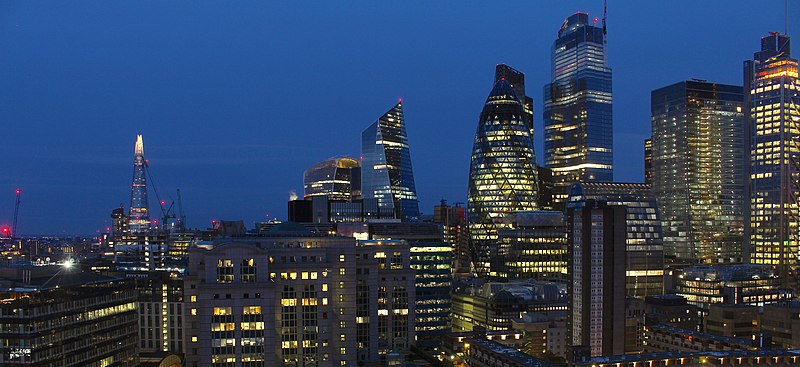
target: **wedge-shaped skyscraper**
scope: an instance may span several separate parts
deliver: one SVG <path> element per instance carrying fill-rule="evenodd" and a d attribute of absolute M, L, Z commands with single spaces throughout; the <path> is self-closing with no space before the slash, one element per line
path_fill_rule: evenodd
<path fill-rule="evenodd" d="M 403 113 L 402 100 L 392 108 L 366 129 L 362 134 L 362 196 L 366 199 L 377 198 L 380 207 L 394 209 L 396 217 L 405 221 L 419 218 L 419 209 Z"/>
<path fill-rule="evenodd" d="M 538 191 L 535 167 L 535 157 L 532 132 L 527 123 L 524 107 L 506 78 L 500 78 L 495 84 L 487 99 L 479 119 L 472 152 L 469 182 L 468 207 L 472 262 L 476 272 L 480 275 L 496 276 L 491 268 L 492 255 L 497 253 L 498 229 L 508 227 L 513 223 L 515 211 L 536 210 Z"/>

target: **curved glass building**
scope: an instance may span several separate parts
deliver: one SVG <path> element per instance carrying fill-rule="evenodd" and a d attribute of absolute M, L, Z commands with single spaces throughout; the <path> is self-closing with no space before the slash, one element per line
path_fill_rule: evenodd
<path fill-rule="evenodd" d="M 525 116 L 523 105 L 506 78 L 500 78 L 495 84 L 487 99 L 479 120 L 473 146 L 469 179 L 468 212 L 471 249 L 475 271 L 480 275 L 496 276 L 491 269 L 492 254 L 497 254 L 498 228 L 509 227 L 513 222 L 515 211 L 537 210 L 538 195 L 533 138 Z"/>
<path fill-rule="evenodd" d="M 414 179 L 407 136 L 403 117 L 402 100 L 362 132 L 362 139 L 362 195 L 364 199 L 378 198 L 379 208 L 392 208 L 395 212 L 396 218 L 404 220 L 413 220 L 419 218 L 419 208 Z"/>
<path fill-rule="evenodd" d="M 316 164 L 309 168 L 304 173 L 304 197 L 308 198 L 315 196 L 326 196 L 331 200 L 336 200 L 349 201 L 360 196 L 360 164 L 358 160 L 347 157 L 336 157 Z"/>

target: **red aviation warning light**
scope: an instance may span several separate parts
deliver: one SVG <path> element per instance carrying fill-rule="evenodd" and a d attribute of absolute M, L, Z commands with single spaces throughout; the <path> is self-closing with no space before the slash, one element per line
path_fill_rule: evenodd
<path fill-rule="evenodd" d="M 7 226 L 3 226 L 1 230 L 4 236 L 7 236 L 10 232 L 10 228 Z"/>

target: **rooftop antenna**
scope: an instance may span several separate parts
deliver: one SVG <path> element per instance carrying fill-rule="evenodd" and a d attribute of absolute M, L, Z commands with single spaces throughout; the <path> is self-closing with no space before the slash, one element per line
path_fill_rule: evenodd
<path fill-rule="evenodd" d="M 788 0 L 785 0 L 785 30 L 784 34 L 788 36 Z"/>
<path fill-rule="evenodd" d="M 16 197 L 15 198 L 15 206 L 13 220 L 10 234 L 10 238 L 13 240 L 17 234 L 17 227 L 18 217 L 20 202 L 21 193 L 21 189 L 17 188 L 15 192 Z"/>

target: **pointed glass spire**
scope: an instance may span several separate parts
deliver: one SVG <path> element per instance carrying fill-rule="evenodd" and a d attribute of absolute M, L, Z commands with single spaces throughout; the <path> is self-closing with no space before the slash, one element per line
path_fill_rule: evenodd
<path fill-rule="evenodd" d="M 129 221 L 128 230 L 132 233 L 141 233 L 150 231 L 150 224 L 148 203 L 146 179 L 146 161 L 144 157 L 143 139 L 141 135 L 137 135 L 134 152 L 134 166 L 131 193 L 131 199 L 129 211 Z"/>

